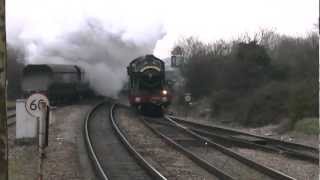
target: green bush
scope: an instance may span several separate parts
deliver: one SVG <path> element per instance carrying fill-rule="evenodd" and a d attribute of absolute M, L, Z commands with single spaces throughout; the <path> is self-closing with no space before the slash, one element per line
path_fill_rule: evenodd
<path fill-rule="evenodd" d="M 211 96 L 210 95 L 211 102 L 212 116 L 218 116 L 224 113 L 229 113 L 238 109 L 240 101 L 236 101 L 241 97 L 241 95 L 238 91 L 222 90 L 220 91 L 213 92 Z"/>
<path fill-rule="evenodd" d="M 294 127 L 294 131 L 299 132 L 306 134 L 314 134 L 316 135 L 320 133 L 319 128 L 319 119 L 317 118 L 304 118 L 296 123 Z"/>
<path fill-rule="evenodd" d="M 305 117 L 319 117 L 318 112 L 318 101 L 319 97 L 318 92 L 318 88 L 316 88 L 318 83 L 313 81 L 304 81 L 306 82 L 301 82 L 293 84 L 290 86 L 289 107 L 288 105 L 289 110 L 290 128 L 292 129 L 297 122 Z"/>
<path fill-rule="evenodd" d="M 235 120 L 244 125 L 251 126 L 259 126 L 268 124 L 272 123 L 276 123 L 283 117 L 287 117 L 288 107 L 288 102 L 289 86 L 287 83 L 275 82 L 271 82 L 268 84 L 258 89 L 250 96 L 245 97 L 241 99 L 241 104 L 236 115 Z"/>

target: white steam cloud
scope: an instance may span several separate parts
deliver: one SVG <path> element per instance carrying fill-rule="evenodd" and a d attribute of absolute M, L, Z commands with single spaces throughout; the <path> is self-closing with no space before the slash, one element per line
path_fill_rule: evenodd
<path fill-rule="evenodd" d="M 153 53 L 158 40 L 162 39 L 167 34 L 163 27 L 166 27 L 162 18 L 164 10 L 163 8 L 156 8 L 163 2 L 119 0 L 118 1 L 104 0 L 56 0 L 52 1 L 48 0 L 30 0 L 26 1 L 16 0 L 11 0 L 6 3 L 6 23 L 8 44 L 14 49 L 18 49 L 23 51 L 25 63 L 40 64 L 46 63 L 59 64 L 74 64 L 79 65 L 86 70 L 91 86 L 99 93 L 108 96 L 116 96 L 126 79 L 126 67 L 130 61 L 139 56 L 149 53 Z"/>
<path fill-rule="evenodd" d="M 60 35 L 53 41 L 38 41 L 30 39 L 23 41 L 27 51 L 27 55 L 26 59 L 27 63 L 40 64 L 48 63 L 49 64 L 75 64 L 83 67 L 86 71 L 91 87 L 100 94 L 107 96 L 115 97 L 127 79 L 126 68 L 130 61 L 139 56 L 147 54 L 152 54 L 158 40 L 163 39 L 165 32 L 161 24 L 155 24 L 147 29 L 146 35 L 140 37 L 134 36 L 128 31 L 124 29 L 116 31 L 109 26 L 109 28 L 96 19 L 92 18 L 87 20 L 76 30 Z"/>

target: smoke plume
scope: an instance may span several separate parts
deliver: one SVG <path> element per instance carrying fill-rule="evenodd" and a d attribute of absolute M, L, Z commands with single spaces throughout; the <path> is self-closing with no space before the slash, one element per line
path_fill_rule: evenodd
<path fill-rule="evenodd" d="M 39 64 L 49 63 L 50 64 L 75 64 L 84 68 L 91 86 L 94 90 L 100 94 L 107 96 L 115 97 L 127 79 L 126 68 L 130 61 L 139 56 L 147 54 L 152 54 L 158 40 L 164 37 L 165 33 L 163 29 L 162 25 L 156 25 L 149 28 L 147 32 L 138 36 L 133 36 L 125 29 L 116 31 L 109 26 L 107 27 L 96 19 L 89 19 L 78 28 L 80 29 L 59 36 L 55 41 L 46 42 L 42 41 L 34 41 L 26 43 L 27 55 L 26 60 L 28 63 Z"/>

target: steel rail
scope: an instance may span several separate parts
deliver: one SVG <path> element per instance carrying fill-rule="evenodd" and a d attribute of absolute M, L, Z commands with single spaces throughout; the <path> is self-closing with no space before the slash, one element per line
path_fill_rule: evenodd
<path fill-rule="evenodd" d="M 256 169 L 258 171 L 278 180 L 295 180 L 295 178 L 289 176 L 279 171 L 263 165 L 255 162 L 243 156 L 242 155 L 231 150 L 214 142 L 207 138 L 200 135 L 199 134 L 192 131 L 188 128 L 176 122 L 169 117 L 167 116 L 166 115 L 165 119 L 172 123 L 178 128 L 188 133 L 194 137 L 195 137 L 206 142 L 213 147 L 223 153 L 230 156 L 251 167 Z"/>
<path fill-rule="evenodd" d="M 167 143 L 182 152 L 186 155 L 197 164 L 201 167 L 218 177 L 224 180 L 232 180 L 237 179 L 227 174 L 220 169 L 210 164 L 210 163 L 203 159 L 197 156 L 197 155 L 190 151 L 185 148 L 170 138 L 151 126 L 151 125 L 144 120 L 142 122 L 152 131 L 157 135 L 164 139 Z"/>
<path fill-rule="evenodd" d="M 219 141 L 223 142 L 223 144 L 229 144 L 232 146 L 244 147 L 251 148 L 259 149 L 264 150 L 268 152 L 279 152 L 279 150 L 272 147 L 266 147 L 262 145 L 257 144 L 243 140 L 237 139 L 232 137 L 228 137 L 223 135 L 219 135 L 215 133 L 209 132 L 195 128 L 190 127 L 189 129 L 194 132 L 207 137 L 215 139 Z M 169 126 L 176 126 L 171 123 L 158 121 L 154 121 L 151 123 L 155 123 L 164 125 Z"/>
<path fill-rule="evenodd" d="M 15 117 L 16 117 L 16 116 L 15 112 L 14 114 L 8 115 L 7 118 L 8 119 Z"/>
<path fill-rule="evenodd" d="M 100 107 L 105 104 L 105 102 L 101 102 L 99 103 L 93 107 L 87 115 L 84 122 L 84 128 L 85 140 L 87 147 L 86 145 L 88 152 L 89 150 L 89 156 L 94 164 L 94 166 L 100 177 L 101 178 L 104 180 L 109 180 L 107 176 L 105 171 L 104 171 L 98 158 L 97 157 L 95 152 L 93 148 L 91 139 L 89 135 L 89 131 L 88 124 L 89 120 L 92 118 L 93 113 Z"/>
<path fill-rule="evenodd" d="M 180 118 L 172 116 L 167 116 L 170 117 L 172 119 L 176 120 L 175 121 L 191 125 L 205 128 L 209 128 L 213 130 L 217 130 L 224 131 L 228 133 L 242 135 L 255 138 L 264 140 L 268 142 L 282 144 L 288 146 L 293 147 L 298 149 L 311 151 L 318 154 L 319 152 L 319 150 L 318 149 L 314 147 L 301 144 L 284 141 L 272 138 L 254 134 L 245 132 L 238 130 L 226 127 L 224 127 L 216 125 L 206 125 L 194 122 L 184 120 Z"/>
<path fill-rule="evenodd" d="M 110 109 L 110 113 L 109 116 L 112 123 L 114 130 L 118 133 L 116 133 L 120 139 L 122 143 L 126 146 L 129 151 L 147 171 L 154 179 L 161 180 L 167 180 L 167 178 L 163 176 L 160 172 L 144 159 L 142 155 L 137 151 L 134 148 L 122 132 L 118 126 L 116 122 L 114 117 L 114 113 L 115 109 L 117 106 L 116 104 L 113 104 Z"/>
<path fill-rule="evenodd" d="M 14 107 L 7 107 L 7 110 L 12 110 L 16 109 L 15 105 Z"/>
<path fill-rule="evenodd" d="M 8 121 L 7 121 L 7 125 L 8 127 L 14 125 L 16 122 L 16 120 L 14 120 L 10 122 Z M 16 117 L 16 114 L 15 113 L 7 116 L 7 120 L 15 117 Z"/>
<path fill-rule="evenodd" d="M 211 132 L 209 132 L 195 128 L 189 128 L 190 130 L 203 136 L 211 138 L 221 140 L 222 144 L 231 143 L 229 144 L 235 145 L 239 147 L 244 147 L 262 150 L 268 152 L 274 152 L 287 156 L 302 160 L 307 161 L 318 164 L 319 162 L 319 158 L 308 154 L 302 153 L 298 151 L 294 151 L 294 150 L 283 147 L 281 147 L 277 146 L 277 148 L 272 146 L 266 146 L 254 143 L 250 141 L 230 136 L 219 135 Z"/>

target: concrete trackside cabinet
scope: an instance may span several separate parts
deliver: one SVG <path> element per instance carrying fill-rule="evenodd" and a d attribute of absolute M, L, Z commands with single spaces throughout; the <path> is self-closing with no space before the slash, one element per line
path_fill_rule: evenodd
<path fill-rule="evenodd" d="M 16 102 L 16 142 L 20 143 L 35 142 L 36 142 L 38 127 L 37 129 L 38 125 L 37 126 L 38 121 L 37 118 L 33 116 L 26 110 L 26 105 L 25 107 L 26 101 L 26 99 L 17 99 Z"/>

